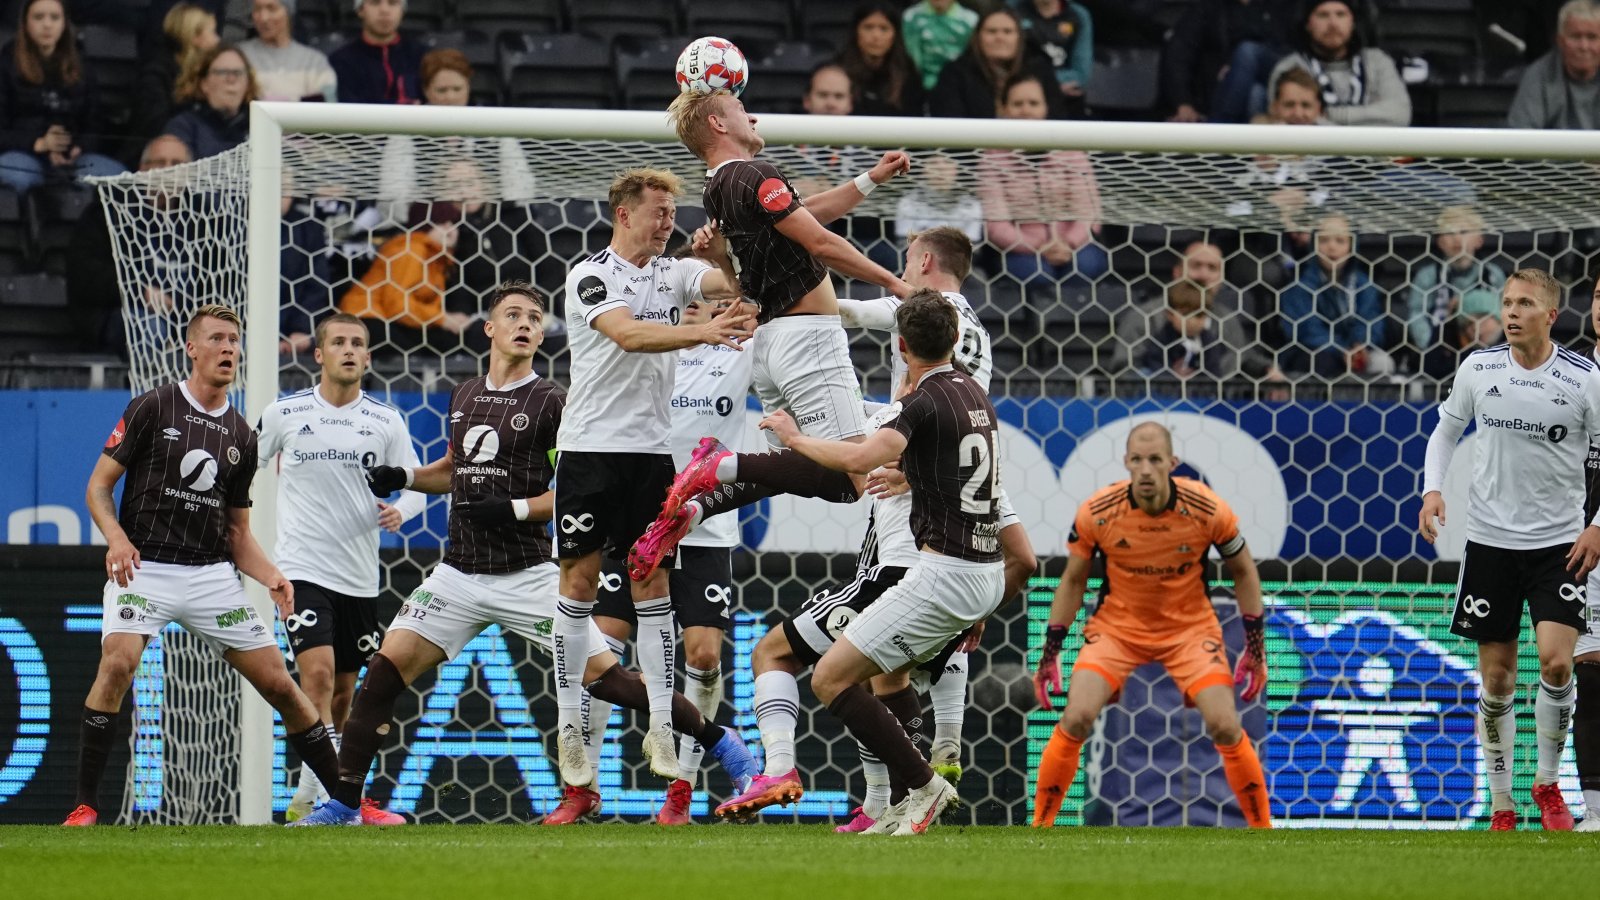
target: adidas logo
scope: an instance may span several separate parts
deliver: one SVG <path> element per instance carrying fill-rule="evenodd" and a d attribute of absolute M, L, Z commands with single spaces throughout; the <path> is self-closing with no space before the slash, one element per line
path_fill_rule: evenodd
<path fill-rule="evenodd" d="M 635 295 L 635 291 L 629 286 L 624 286 L 623 293 L 627 295 Z"/>
<path fill-rule="evenodd" d="M 1120 538 L 1114 546 L 1120 549 L 1129 549 L 1131 546 L 1125 538 Z"/>
<path fill-rule="evenodd" d="M 1502 395 L 1497 386 L 1492 386 L 1486 393 L 1485 397 L 1501 397 Z"/>
<path fill-rule="evenodd" d="M 303 425 L 298 432 L 298 435 L 303 436 L 310 436 L 315 434 L 308 423 Z"/>

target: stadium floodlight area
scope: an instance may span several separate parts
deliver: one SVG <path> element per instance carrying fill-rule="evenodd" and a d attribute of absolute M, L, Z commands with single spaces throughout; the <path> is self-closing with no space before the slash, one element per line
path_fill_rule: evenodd
<path fill-rule="evenodd" d="M 966 292 L 993 335 L 1005 482 L 1041 558 L 1059 558 L 1076 504 L 1122 474 L 1120 441 L 1132 425 L 1154 418 L 1174 429 L 1184 474 L 1204 478 L 1235 507 L 1256 557 L 1267 561 L 1272 687 L 1244 716 L 1272 781 L 1275 819 L 1290 826 L 1464 828 L 1488 815 L 1472 715 L 1477 689 L 1471 648 L 1447 633 L 1472 452 L 1460 452 L 1446 490 L 1452 522 L 1437 550 L 1414 539 L 1422 453 L 1443 382 L 1415 372 L 1467 298 L 1442 296 L 1424 274 L 1446 210 L 1487 236 L 1477 256 L 1503 273 L 1536 265 L 1573 288 L 1591 278 L 1600 225 L 1591 187 L 1600 138 L 1588 133 L 761 116 L 766 158 L 788 172 L 803 195 L 853 176 L 889 147 L 913 151 L 913 173 L 878 190 L 835 227 L 890 266 L 909 226 L 945 222 L 980 234 L 1002 199 L 1010 222 L 1095 222 L 1093 250 L 1053 276 L 1020 281 L 1039 258 L 984 245 Z M 241 402 L 253 421 L 268 402 L 315 379 L 305 323 L 337 307 L 357 276 L 384 287 L 380 237 L 438 226 L 437 203 L 458 204 L 465 218 L 441 232 L 444 322 L 411 331 L 375 327 L 370 392 L 405 411 L 423 460 L 442 454 L 449 386 L 481 371 L 476 310 L 503 277 L 531 278 L 555 304 L 535 371 L 566 384 L 563 283 L 567 267 L 609 241 L 607 188 L 615 171 L 644 164 L 673 170 L 691 185 L 677 216 L 683 234 L 705 221 L 697 188 L 704 168 L 677 141 L 663 113 L 254 103 L 249 144 L 182 167 L 98 181 L 115 243 L 136 392 L 182 377 L 182 323 L 201 303 L 239 306 L 247 321 Z M 392 809 L 426 821 L 524 820 L 553 806 L 560 788 L 542 742 L 555 715 L 548 660 L 493 628 L 400 701 L 398 734 L 381 753 L 372 791 Z M 124 820 L 266 822 L 289 798 L 281 730 L 267 707 L 197 643 L 167 633 L 145 657 Z M 1193 824 L 1239 820 L 1200 721 L 1159 673 L 1140 675 L 1101 721 L 1062 822 Z M 1040 578 L 1024 603 L 1002 608 L 973 657 L 961 819 L 985 823 L 1027 822 L 1031 773 L 1055 715 L 1034 709 L 1028 683 L 1055 582 Z M 744 514 L 725 714 L 755 741 L 748 653 L 777 616 L 850 569 L 866 510 L 777 497 Z M 1372 283 L 1387 331 L 1363 372 L 1301 372 L 1283 346 L 1298 324 L 1284 303 L 1338 213 L 1349 226 L 1354 264 Z M 1222 285 L 1210 317 L 1232 345 L 1219 361 L 1159 342 L 1167 289 L 1186 249 L 1200 241 L 1220 248 Z M 820 708 L 801 720 L 799 758 L 808 797 L 772 818 L 845 816 L 862 789 L 854 745 Z M 600 775 L 608 814 L 648 815 L 664 787 L 643 769 L 632 724 L 616 713 Z M 389 610 L 440 556 L 447 504 L 438 498 L 383 549 Z M 853 350 L 867 395 L 887 395 L 890 349 L 881 335 L 853 334 Z M 258 477 L 252 521 L 265 546 L 273 545 L 275 474 Z M 1558 320 L 1557 340 L 1573 341 L 1587 315 L 1587 294 L 1575 293 Z M 714 772 L 700 783 L 694 811 L 707 814 L 705 787 L 721 798 L 728 788 Z M 1238 647 L 1227 584 L 1213 591 Z M 1532 775 L 1532 723 L 1517 757 Z M 840 284 L 851 296 L 874 296 L 871 286 Z"/>

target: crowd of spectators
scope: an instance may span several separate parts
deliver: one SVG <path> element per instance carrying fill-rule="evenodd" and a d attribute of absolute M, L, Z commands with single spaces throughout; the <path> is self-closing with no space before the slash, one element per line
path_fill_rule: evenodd
<path fill-rule="evenodd" d="M 976 191 L 962 188 L 961 162 L 938 152 L 919 154 L 916 178 L 888 217 L 857 216 L 833 225 L 885 266 L 896 267 L 899 238 L 935 224 L 954 224 L 980 243 L 979 270 L 988 283 L 1016 288 L 989 292 L 1014 330 L 1020 312 L 1057 307 L 1104 312 L 1077 324 L 1106 329 L 1092 361 L 1098 368 L 1174 379 L 1246 377 L 1260 381 L 1447 375 L 1459 354 L 1497 336 L 1495 294 L 1506 277 L 1505 265 L 1486 259 L 1483 218 L 1468 204 L 1445 206 L 1427 257 L 1408 261 L 1402 285 L 1382 284 L 1358 252 L 1359 234 L 1337 201 L 1337 177 L 1312 160 L 1264 156 L 1237 175 L 1240 216 L 1272 208 L 1282 233 L 1212 238 L 1167 248 L 1179 260 L 1154 289 L 1117 281 L 1094 168 L 1083 152 L 988 150 L 977 158 Z M 1095 78 L 1107 77 L 1100 49 L 1159 41 L 1158 99 L 1148 118 L 1287 126 L 1411 125 L 1415 59 L 1382 41 L 1385 0 L 1185 0 L 1175 20 L 1154 0 L 867 0 L 854 7 L 828 61 L 816 67 L 793 107 L 811 114 L 1066 120 L 1097 117 Z M 304 0 L 157 0 L 140 14 L 95 0 L 16 0 L 16 33 L 0 52 L 0 186 L 21 195 L 45 185 L 210 157 L 245 141 L 251 100 L 463 105 L 482 97 L 469 56 L 408 24 L 406 0 L 324 0 L 316 5 L 349 29 L 342 40 L 305 33 Z M 558 249 L 539 225 L 533 171 L 512 140 L 458 139 L 444 153 L 420 154 L 410 138 L 393 138 L 384 149 L 382 198 L 284 197 L 284 353 L 304 353 L 314 314 L 337 308 L 372 318 L 396 349 L 469 352 L 482 296 L 505 276 L 559 284 Z M 1547 50 L 1527 65 L 1506 114 L 1509 125 L 1530 128 L 1593 128 L 1600 110 L 1600 0 L 1537 4 L 1545 18 L 1524 25 L 1554 35 Z M 120 134 L 108 129 L 94 65 L 81 51 L 75 8 L 91 24 L 138 34 L 142 47 Z M 67 272 L 74 304 L 89 303 L 97 326 L 91 349 L 115 349 L 121 341 L 103 303 L 106 265 Z M 817 165 L 796 180 L 803 195 L 870 165 L 853 148 L 805 148 Z M 151 310 L 182 302 L 184 264 L 158 261 L 147 292 Z M 110 257 L 99 211 L 90 210 L 84 250 Z M 416 184 L 442 180 L 460 195 L 414 196 Z M 161 222 L 165 201 L 153 194 L 141 214 Z M 484 171 L 498 172 L 499 196 L 486 196 Z M 167 244 L 181 258 L 181 234 Z"/>

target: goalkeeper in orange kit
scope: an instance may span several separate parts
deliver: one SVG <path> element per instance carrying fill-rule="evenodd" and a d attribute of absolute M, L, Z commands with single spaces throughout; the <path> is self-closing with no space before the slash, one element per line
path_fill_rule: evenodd
<path fill-rule="evenodd" d="M 1129 673 L 1147 662 L 1161 661 L 1189 703 L 1198 708 L 1223 761 L 1226 776 L 1250 827 L 1271 828 L 1269 797 L 1260 761 L 1240 722 L 1232 687 L 1242 683 L 1244 701 L 1257 697 L 1268 679 L 1263 639 L 1264 613 L 1259 577 L 1232 509 L 1204 483 L 1171 475 L 1177 463 L 1168 430 L 1156 423 L 1143 423 L 1129 433 L 1124 461 L 1131 479 L 1101 489 L 1079 508 L 1068 544 L 1069 560 L 1052 605 L 1043 654 L 1033 682 L 1041 705 L 1051 707 L 1051 693 L 1062 693 L 1059 652 L 1083 601 L 1091 561 L 1097 553 L 1104 556 L 1106 573 L 1099 606 L 1084 626 L 1084 645 L 1073 666 L 1066 707 L 1043 753 L 1036 779 L 1034 827 L 1051 827 L 1076 774 L 1083 745 L 1104 705 L 1115 699 Z M 1233 580 L 1247 639 L 1237 670 L 1229 671 L 1220 625 L 1205 588 L 1205 559 L 1210 546 L 1217 546 Z"/>

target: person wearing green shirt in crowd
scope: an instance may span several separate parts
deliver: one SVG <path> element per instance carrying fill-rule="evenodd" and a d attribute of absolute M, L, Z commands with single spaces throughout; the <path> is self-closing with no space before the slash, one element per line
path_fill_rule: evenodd
<path fill-rule="evenodd" d="M 943 67 L 965 50 L 979 18 L 977 13 L 953 0 L 923 0 L 907 8 L 903 16 L 902 30 L 907 50 L 921 73 L 925 90 L 933 90 Z"/>

